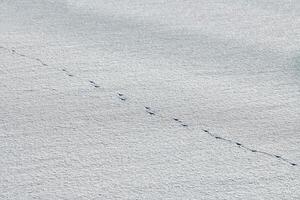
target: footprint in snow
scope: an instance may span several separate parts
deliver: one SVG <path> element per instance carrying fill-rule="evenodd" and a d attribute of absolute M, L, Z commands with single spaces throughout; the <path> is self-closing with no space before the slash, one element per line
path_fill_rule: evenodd
<path fill-rule="evenodd" d="M 151 115 L 155 115 L 155 112 L 151 110 L 151 108 L 147 106 L 145 106 L 146 112 Z"/>
<path fill-rule="evenodd" d="M 188 125 L 184 123 L 182 122 L 184 121 L 182 121 L 177 118 L 173 118 L 173 120 L 179 123 L 181 123 L 179 124 L 183 127 L 188 127 Z"/>
<path fill-rule="evenodd" d="M 118 98 L 123 101 L 126 101 L 127 99 L 124 94 L 120 93 L 118 93 Z"/>
<path fill-rule="evenodd" d="M 96 88 L 97 88 L 101 87 L 95 83 L 95 82 L 90 80 L 89 82 Z"/>

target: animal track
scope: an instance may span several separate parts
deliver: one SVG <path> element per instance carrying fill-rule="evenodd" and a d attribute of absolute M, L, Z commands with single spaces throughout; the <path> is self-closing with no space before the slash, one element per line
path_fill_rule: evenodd
<path fill-rule="evenodd" d="M 90 80 L 89 82 L 96 88 L 97 88 L 101 87 L 93 81 Z"/>
<path fill-rule="evenodd" d="M 266 155 L 270 157 L 272 157 L 280 160 L 284 162 L 293 166 L 297 166 L 297 164 L 288 160 L 289 159 L 284 158 L 281 156 L 274 154 L 273 154 L 266 152 L 254 149 L 252 149 L 242 144 L 243 143 L 236 142 L 232 140 L 228 139 L 218 136 L 215 135 L 209 131 L 205 129 L 202 130 L 202 131 L 211 136 L 215 138 L 216 139 L 222 140 L 228 142 L 237 146 L 253 153 L 258 153 Z"/>
<path fill-rule="evenodd" d="M 232 140 L 222 137 L 215 135 L 208 130 L 206 129 L 202 129 L 202 131 L 214 138 L 219 140 L 223 140 L 224 141 L 232 144 L 238 146 L 236 147 L 242 148 L 253 153 L 258 153 L 266 155 L 270 157 L 272 157 L 280 160 L 292 166 L 297 166 L 297 164 L 288 160 L 289 159 L 283 158 L 284 157 L 278 155 L 272 154 L 263 151 L 255 150 L 257 149 L 252 149 L 246 146 L 239 142 L 236 142 Z M 188 125 L 184 123 L 183 122 L 183 121 L 177 118 L 172 118 L 175 122 L 180 123 L 180 125 L 184 127 L 188 127 Z M 150 107 L 146 106 L 145 105 L 146 112 L 151 115 L 155 115 L 155 113 Z"/>
<path fill-rule="evenodd" d="M 234 141 L 223 137 L 218 136 L 212 133 L 208 130 L 206 129 L 202 129 L 203 132 L 216 139 L 219 140 L 226 142 L 250 152 L 259 154 L 263 154 L 267 156 L 271 157 L 286 163 L 292 166 L 297 166 L 299 165 L 279 155 L 273 154 L 255 149 L 250 148 L 239 142 Z M 12 53 L 21 57 L 24 57 L 28 59 L 33 60 L 40 63 L 40 65 L 45 66 L 49 66 L 45 62 L 38 58 L 36 58 L 23 54 L 20 53 L 14 49 L 11 49 L 6 47 L 0 46 L 0 49 L 4 49 Z M 182 127 L 188 127 L 188 125 L 179 119 L 177 118 L 172 118 L 175 122 L 179 123 Z M 146 106 L 145 105 L 146 112 L 150 115 L 156 115 L 156 114 L 150 107 Z M 122 101 L 126 101 L 127 97 L 123 94 L 121 93 L 117 93 L 118 98 Z M 96 82 L 90 80 L 89 83 L 96 88 L 100 87 L 99 86 L 99 85 L 95 83 Z M 70 77 L 74 77 L 74 75 L 70 73 L 65 69 L 61 70 L 66 73 L 66 75 Z"/>
<path fill-rule="evenodd" d="M 38 58 L 33 57 L 23 54 L 20 53 L 14 49 L 6 48 L 7 47 L 0 46 L 1 49 L 4 49 L 11 52 L 13 54 L 17 55 L 21 57 L 25 57 L 25 58 L 39 62 L 42 66 L 49 66 L 49 65 L 45 63 L 45 62 Z M 74 75 L 69 72 L 65 69 L 62 69 L 62 71 L 66 73 L 67 76 L 71 77 L 75 77 Z M 99 88 L 100 86 L 93 81 L 89 81 L 95 88 Z"/>
<path fill-rule="evenodd" d="M 126 101 L 127 99 L 124 94 L 120 93 L 118 93 L 118 98 L 122 101 Z"/>
<path fill-rule="evenodd" d="M 22 54 L 18 52 L 14 49 L 12 49 L 1 47 L 8 50 L 12 52 L 10 53 L 17 55 L 21 57 L 25 57 L 31 60 L 34 60 L 38 62 L 43 66 L 47 66 L 49 65 L 45 63 L 45 62 L 38 58 L 33 58 L 35 57 L 28 56 L 24 54 Z"/>
<path fill-rule="evenodd" d="M 182 121 L 177 118 L 173 118 L 173 120 L 177 122 L 183 127 L 188 127 L 188 125 L 184 123 L 182 122 L 184 121 Z"/>
<path fill-rule="evenodd" d="M 43 62 L 43 61 L 38 58 L 34 59 L 39 62 L 44 66 L 48 66 L 49 65 Z M 19 55 L 20 55 L 20 54 L 19 53 Z M 24 54 L 24 56 L 25 56 L 25 55 Z"/>
<path fill-rule="evenodd" d="M 150 107 L 146 106 L 145 105 L 146 112 L 151 115 L 156 115 L 154 111 L 152 111 Z"/>
<path fill-rule="evenodd" d="M 74 75 L 69 72 L 65 69 L 62 69 L 62 71 L 66 73 L 66 75 L 70 77 L 74 77 Z"/>

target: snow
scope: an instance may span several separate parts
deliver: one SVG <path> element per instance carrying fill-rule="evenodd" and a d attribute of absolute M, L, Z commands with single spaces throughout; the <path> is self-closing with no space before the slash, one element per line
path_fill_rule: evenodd
<path fill-rule="evenodd" d="M 300 199 L 300 50 L 300 2 L 295 0 L 226 1 L 176 0 L 171 1 L 161 0 L 110 0 L 0 0 L 0 199 L 215 199 Z"/>

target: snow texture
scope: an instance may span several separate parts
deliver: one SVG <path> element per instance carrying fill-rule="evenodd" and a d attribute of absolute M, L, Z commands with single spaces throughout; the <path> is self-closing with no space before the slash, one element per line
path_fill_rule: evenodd
<path fill-rule="evenodd" d="M 132 200 L 183 199 L 244 199 L 254 200 L 261 199 L 300 200 L 300 0 L 230 0 L 226 1 L 212 0 L 109 0 L 0 0 L 0 199 L 128 199 Z"/>

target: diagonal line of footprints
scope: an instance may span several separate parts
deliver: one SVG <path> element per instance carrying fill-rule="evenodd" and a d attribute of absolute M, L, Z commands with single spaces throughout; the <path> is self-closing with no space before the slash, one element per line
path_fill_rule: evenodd
<path fill-rule="evenodd" d="M 253 153 L 262 154 L 273 158 L 281 161 L 289 165 L 293 166 L 297 166 L 299 165 L 282 156 L 251 148 L 239 142 L 219 136 L 206 129 L 202 129 L 201 131 L 206 134 L 218 140 L 232 144 L 232 145 L 245 150 Z M 38 62 L 41 66 L 46 66 L 44 67 L 50 66 L 44 62 L 40 58 L 36 58 L 20 53 L 14 49 L 11 49 L 6 47 L 0 46 L 0 49 L 4 49 L 15 55 L 22 57 Z M 144 106 L 145 111 L 149 116 L 158 117 L 165 119 L 167 118 L 155 112 L 152 108 L 148 106 Z M 171 118 L 173 121 L 177 123 L 182 127 L 190 131 L 189 126 L 189 125 L 178 118 L 173 117 L 175 118 Z M 125 94 L 117 92 L 116 95 L 119 100 L 125 103 L 128 99 L 128 98 Z M 64 67 L 63 69 L 59 69 L 63 72 L 69 77 L 76 77 L 66 69 Z M 95 82 L 91 80 L 88 80 L 89 84 L 93 87 L 95 88 L 99 88 L 100 86 Z"/>

